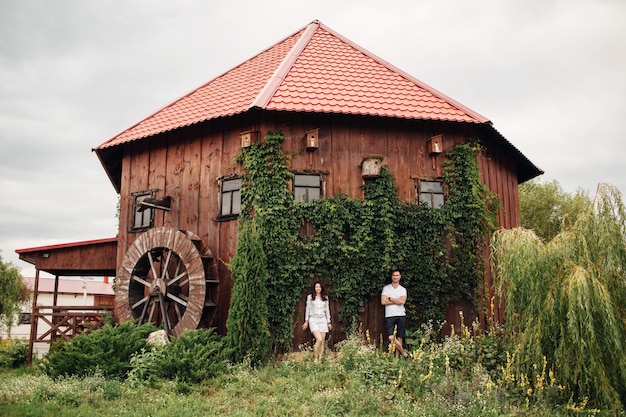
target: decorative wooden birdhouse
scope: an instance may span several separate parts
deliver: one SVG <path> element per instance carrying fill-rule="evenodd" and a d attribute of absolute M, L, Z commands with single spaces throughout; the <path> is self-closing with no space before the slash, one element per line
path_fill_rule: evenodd
<path fill-rule="evenodd" d="M 319 145 L 319 129 L 313 129 L 306 132 L 305 135 L 306 144 L 306 148 L 308 151 L 312 151 L 318 149 Z"/>
<path fill-rule="evenodd" d="M 427 142 L 428 154 L 433 155 L 440 154 L 443 150 L 443 136 L 444 135 L 441 134 L 434 136 Z"/>
<path fill-rule="evenodd" d="M 258 131 L 248 131 L 240 133 L 241 145 L 242 148 L 246 148 L 251 146 L 252 144 L 258 140 Z"/>
<path fill-rule="evenodd" d="M 380 172 L 382 165 L 383 156 L 377 155 L 368 156 L 363 159 L 362 164 L 362 178 L 375 178 L 380 176 Z"/>

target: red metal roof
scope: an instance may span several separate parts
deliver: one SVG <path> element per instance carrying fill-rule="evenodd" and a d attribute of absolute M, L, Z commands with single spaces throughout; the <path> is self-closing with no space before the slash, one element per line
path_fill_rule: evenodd
<path fill-rule="evenodd" d="M 60 249 L 99 244 L 106 243 L 110 243 L 117 242 L 117 237 L 112 238 L 106 238 L 94 240 L 83 241 L 67 243 L 57 244 L 35 247 L 21 249 L 17 249 L 14 251 L 18 254 L 25 254 L 33 252 L 40 252 L 50 250 Z"/>
<path fill-rule="evenodd" d="M 103 149 L 213 119 L 242 113 L 254 108 L 283 111 L 336 113 L 477 123 L 485 123 L 489 120 L 409 75 L 336 33 L 318 21 L 314 21 L 302 29 L 227 72 L 219 76 L 170 104 L 94 149 Z"/>

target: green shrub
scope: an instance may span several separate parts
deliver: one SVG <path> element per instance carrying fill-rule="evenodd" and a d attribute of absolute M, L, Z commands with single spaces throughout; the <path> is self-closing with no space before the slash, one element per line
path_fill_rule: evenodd
<path fill-rule="evenodd" d="M 26 340 L 18 339 L 13 339 L 7 344 L 0 345 L 0 369 L 5 368 L 14 369 L 26 364 L 28 356 L 28 344 Z"/>
<path fill-rule="evenodd" d="M 164 346 L 153 346 L 149 348 L 141 348 L 138 352 L 134 353 L 130 359 L 131 368 L 128 373 L 127 380 L 131 385 L 142 384 L 152 385 L 160 379 L 160 375 L 158 370 L 155 365 L 158 359 L 164 355 Z"/>
<path fill-rule="evenodd" d="M 367 340 L 362 339 L 358 330 L 354 327 L 347 333 L 347 338 L 337 345 L 338 351 L 337 356 L 340 368 L 346 379 L 352 379 L 356 378 L 358 382 L 368 389 L 373 389 L 385 392 L 388 397 L 393 396 L 402 382 L 403 374 L 412 378 L 413 361 L 401 359 L 396 359 L 393 352 L 386 350 L 382 351 L 378 349 Z"/>
<path fill-rule="evenodd" d="M 269 276 L 266 268 L 267 259 L 256 224 L 254 219 L 244 218 L 240 220 L 239 238 L 235 255 L 232 260 L 230 266 L 234 283 L 227 322 L 227 338 L 228 344 L 232 349 L 234 362 L 240 362 L 247 358 L 254 366 L 268 358 L 270 353 L 271 339 L 268 321 L 269 314 L 267 305 Z"/>
<path fill-rule="evenodd" d="M 122 394 L 122 386 L 120 381 L 114 380 L 105 380 L 102 384 L 102 398 L 107 401 L 114 400 L 121 398 Z"/>
<path fill-rule="evenodd" d="M 163 378 L 190 383 L 198 383 L 215 376 L 226 372 L 230 352 L 226 349 L 224 339 L 215 333 L 213 329 L 187 330 L 164 347 L 162 354 L 156 356 L 155 367 L 158 375 Z"/>
<path fill-rule="evenodd" d="M 157 328 L 150 322 L 139 326 L 130 321 L 125 323 L 113 326 L 107 325 L 92 333 L 79 335 L 68 342 L 55 343 L 41 361 L 41 366 L 45 373 L 54 378 L 61 376 L 85 376 L 99 373 L 106 377 L 122 379 L 126 377 L 127 372 L 131 369 L 130 360 L 135 353 L 146 347 L 146 337 Z"/>
<path fill-rule="evenodd" d="M 474 333 L 472 350 L 469 352 L 471 361 L 481 364 L 489 373 L 492 378 L 496 378 L 501 371 L 502 367 L 506 365 L 507 353 L 511 348 L 506 339 L 502 326 L 493 326 L 490 330 L 484 333 Z"/>
<path fill-rule="evenodd" d="M 199 383 L 213 377 L 226 372 L 231 351 L 226 347 L 225 339 L 215 333 L 213 328 L 210 329 L 187 330 L 178 337 L 174 338 L 167 344 L 163 346 L 155 346 L 149 349 L 144 348 L 134 354 L 130 360 L 131 369 L 128 374 L 128 383 L 145 383 L 153 385 L 162 380 L 173 380 L 183 385 Z M 176 388 L 182 393 L 182 388 Z"/>
<path fill-rule="evenodd" d="M 352 372 L 359 369 L 365 362 L 369 362 L 371 358 L 375 357 L 376 353 L 373 347 L 363 343 L 357 329 L 353 327 L 352 329 L 348 331 L 346 339 L 338 343 L 336 347 L 338 350 L 338 360 L 344 371 L 345 372 Z"/>
<path fill-rule="evenodd" d="M 424 346 L 440 338 L 443 323 L 435 324 L 434 320 L 429 320 L 426 322 L 421 324 L 419 327 L 411 329 L 407 329 L 406 332 L 405 342 L 407 351 L 411 351 L 422 348 Z"/>

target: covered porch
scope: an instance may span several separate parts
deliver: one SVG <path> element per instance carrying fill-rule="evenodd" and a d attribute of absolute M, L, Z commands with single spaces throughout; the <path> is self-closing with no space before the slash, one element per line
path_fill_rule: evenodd
<path fill-rule="evenodd" d="M 113 300 L 105 297 L 95 298 L 93 305 L 84 305 L 62 306 L 58 305 L 59 287 L 59 277 L 114 277 L 116 273 L 117 237 L 102 239 L 44 246 L 15 250 L 20 259 L 31 264 L 35 267 L 35 275 L 31 315 L 31 324 L 29 341 L 28 364 L 32 362 L 35 343 L 44 343 L 51 344 L 58 339 L 69 340 L 77 334 L 92 331 L 102 326 L 106 315 L 113 314 Z M 51 305 L 38 305 L 40 275 L 42 271 L 55 277 L 53 297 Z M 37 333 L 39 324 L 45 325 L 49 328 L 41 334 Z"/>

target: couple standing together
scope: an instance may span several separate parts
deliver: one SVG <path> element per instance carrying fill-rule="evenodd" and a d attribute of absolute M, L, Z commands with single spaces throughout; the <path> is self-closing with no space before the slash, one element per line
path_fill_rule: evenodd
<path fill-rule="evenodd" d="M 403 341 L 405 337 L 406 317 L 405 305 L 407 297 L 407 289 L 400 284 L 401 275 L 398 270 L 393 270 L 390 283 L 383 288 L 381 296 L 381 304 L 385 306 L 385 326 L 389 341 L 395 345 L 395 352 L 396 358 L 401 354 L 405 359 L 410 355 L 403 349 Z M 317 281 L 312 286 L 311 293 L 307 295 L 305 314 L 305 320 L 302 326 L 303 331 L 309 328 L 316 340 L 314 348 L 314 361 L 319 362 L 323 357 L 325 336 L 332 327 L 328 297 L 321 282 Z"/>

